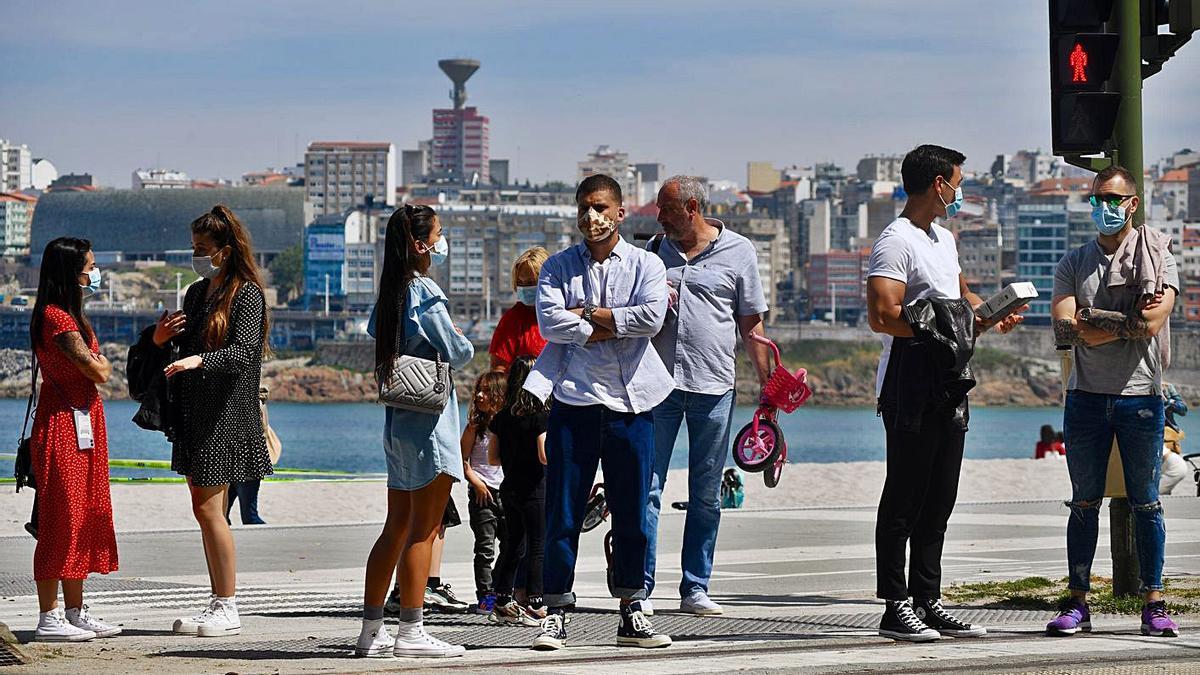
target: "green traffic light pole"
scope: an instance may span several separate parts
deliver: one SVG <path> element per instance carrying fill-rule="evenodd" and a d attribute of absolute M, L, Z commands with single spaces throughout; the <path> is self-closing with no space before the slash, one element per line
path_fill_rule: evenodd
<path fill-rule="evenodd" d="M 1141 207 L 1134 214 L 1134 226 L 1142 225 L 1148 205 L 1144 191 L 1142 94 L 1143 80 L 1142 69 L 1141 0 L 1117 0 L 1114 7 L 1114 22 L 1120 38 L 1116 55 L 1113 80 L 1121 95 L 1114 135 L 1116 143 L 1112 161 L 1126 168 L 1133 174 Z M 1113 593 L 1116 597 L 1136 595 L 1140 591 L 1139 566 L 1136 552 L 1134 519 L 1127 496 L 1110 498 L 1110 544 L 1113 567 Z M 1120 458 L 1110 456 L 1110 463 Z"/>

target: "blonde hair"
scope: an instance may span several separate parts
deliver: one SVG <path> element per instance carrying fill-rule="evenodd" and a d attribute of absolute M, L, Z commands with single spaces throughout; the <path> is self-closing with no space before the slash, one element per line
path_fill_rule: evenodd
<path fill-rule="evenodd" d="M 512 269 L 511 279 L 514 292 L 517 287 L 517 280 L 521 271 L 527 271 L 532 273 L 535 283 L 538 278 L 543 265 L 549 257 L 548 251 L 544 248 L 540 246 L 535 246 L 525 251 L 518 256 L 514 262 Z"/>

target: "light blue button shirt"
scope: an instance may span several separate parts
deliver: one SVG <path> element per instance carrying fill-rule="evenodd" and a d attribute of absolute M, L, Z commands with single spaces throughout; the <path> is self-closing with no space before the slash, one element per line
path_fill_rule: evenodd
<path fill-rule="evenodd" d="M 668 396 L 675 384 L 649 340 L 660 331 L 666 314 L 668 297 L 665 268 L 659 257 L 631 245 L 621 238 L 605 264 L 592 260 L 589 249 L 582 242 L 554 255 L 543 265 L 538 285 L 536 310 L 540 332 L 548 342 L 523 387 L 545 401 L 552 393 L 559 402 L 576 406 L 601 405 L 618 412 L 640 413 L 651 409 Z M 593 326 L 568 310 L 581 307 L 589 297 L 612 310 L 617 338 L 588 344 Z M 594 279 L 598 279 L 604 288 L 593 289 Z"/>

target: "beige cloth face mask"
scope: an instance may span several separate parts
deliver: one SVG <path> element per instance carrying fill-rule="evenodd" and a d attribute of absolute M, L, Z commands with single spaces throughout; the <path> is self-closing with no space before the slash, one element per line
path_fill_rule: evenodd
<path fill-rule="evenodd" d="M 587 241 L 595 242 L 607 239 L 617 227 L 616 222 L 608 216 L 590 207 L 586 212 L 578 217 L 577 226 Z"/>

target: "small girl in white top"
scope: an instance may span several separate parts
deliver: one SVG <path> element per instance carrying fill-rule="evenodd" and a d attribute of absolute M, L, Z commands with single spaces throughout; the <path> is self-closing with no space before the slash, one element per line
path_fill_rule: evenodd
<path fill-rule="evenodd" d="M 491 613 L 495 600 L 493 570 L 499 548 L 499 541 L 504 538 L 506 530 L 504 514 L 498 490 L 504 477 L 503 468 L 488 463 L 488 426 L 493 416 L 504 407 L 507 378 L 503 371 L 491 371 L 483 374 L 476 381 L 466 424 L 461 439 L 464 472 L 468 485 L 469 522 L 474 535 L 474 572 L 477 600 L 474 610 L 477 614 L 487 615 Z"/>

